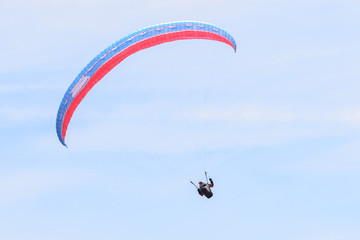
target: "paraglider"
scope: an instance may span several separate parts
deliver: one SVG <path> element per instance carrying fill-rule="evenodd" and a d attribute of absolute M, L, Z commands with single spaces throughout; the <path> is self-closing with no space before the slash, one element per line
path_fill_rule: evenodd
<path fill-rule="evenodd" d="M 214 183 L 212 179 L 213 178 L 209 178 L 210 184 L 208 183 L 207 172 L 205 172 L 205 176 L 206 176 L 207 183 L 205 183 L 201 181 L 199 181 L 199 187 L 192 182 L 193 181 L 189 181 L 197 188 L 197 191 L 200 196 L 204 196 L 205 195 L 209 200 L 213 195 L 213 194 L 211 190 L 212 187 L 214 187 Z"/>
<path fill-rule="evenodd" d="M 193 39 L 204 39 L 222 42 L 232 47 L 236 52 L 236 43 L 232 36 L 224 30 L 216 26 L 210 24 L 199 22 L 172 22 L 152 26 L 142 29 L 124 37 L 103 51 L 92 60 L 80 73 L 75 79 L 67 90 L 59 107 L 56 122 L 56 129 L 59 140 L 65 146 L 65 138 L 68 126 L 75 110 L 86 95 L 92 88 L 99 81 L 118 64 L 129 56 L 141 50 L 168 42 L 180 40 Z"/>

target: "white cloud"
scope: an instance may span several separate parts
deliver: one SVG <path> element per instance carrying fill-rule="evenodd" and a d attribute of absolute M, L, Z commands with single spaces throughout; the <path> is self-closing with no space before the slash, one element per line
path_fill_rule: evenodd
<path fill-rule="evenodd" d="M 165 102 L 148 103 L 142 104 L 136 104 L 120 107 L 115 110 L 94 112 L 94 110 L 84 111 L 73 119 L 69 126 L 66 140 L 70 149 L 95 150 L 118 150 L 139 151 L 163 153 L 171 153 L 210 149 L 224 149 L 248 146 L 259 146 L 279 144 L 284 142 L 331 135 L 336 136 L 342 136 L 350 132 L 358 131 L 360 126 L 359 117 L 359 112 L 348 111 L 338 110 L 327 111 L 291 109 L 287 107 L 279 107 L 268 104 L 251 106 L 251 104 L 236 104 L 226 107 L 191 107 L 180 110 Z"/>
<path fill-rule="evenodd" d="M 48 90 L 46 91 L 52 90 L 63 89 L 60 84 L 53 84 L 35 83 L 10 83 L 6 84 L 0 84 L 0 94 L 18 93 L 22 93 L 30 91 L 39 91 Z"/>
<path fill-rule="evenodd" d="M 86 180 L 90 177 L 92 173 L 83 171 L 65 170 L 41 169 L 28 169 L 24 170 L 19 170 L 15 172 L 4 174 L 0 176 L 0 206 L 10 204 L 19 201 L 33 199 L 47 194 L 47 193 L 59 191 L 63 187 L 84 184 Z"/>
<path fill-rule="evenodd" d="M 53 118 L 56 116 L 56 112 L 53 108 L 40 106 L 25 106 L 17 107 L 9 105 L 0 105 L 0 120 L 1 118 L 0 124 L 11 124 L 15 122 L 26 122 L 34 120 L 38 120 L 42 119 Z"/>
<path fill-rule="evenodd" d="M 329 115 L 335 119 L 337 119 L 340 121 L 360 127 L 360 107 L 356 108 L 346 109 L 340 110 Z"/>
<path fill-rule="evenodd" d="M 320 151 L 316 154 L 313 154 L 295 163 L 289 162 L 289 164 L 282 167 L 281 170 L 293 174 L 301 173 L 302 174 L 318 174 L 335 175 L 339 174 L 358 173 L 360 170 L 360 163 L 359 159 L 360 153 L 360 141 L 355 140 L 349 143 L 341 144 L 330 148 L 325 151 Z"/>
<path fill-rule="evenodd" d="M 322 49 L 324 50 L 318 49 L 303 49 L 301 50 L 296 50 L 288 51 L 285 53 L 280 54 L 276 56 L 272 59 L 270 61 L 271 63 L 284 64 L 288 62 L 299 60 L 311 59 L 311 61 L 312 61 L 317 58 L 321 58 L 334 56 L 342 52 L 340 49 Z"/>
<path fill-rule="evenodd" d="M 297 113 L 292 112 L 285 109 L 277 109 L 266 107 L 255 106 L 245 105 L 239 104 L 238 106 L 210 108 L 199 108 L 191 110 L 187 115 L 186 119 L 193 121 L 221 121 L 230 122 L 237 121 L 258 122 L 262 122 L 277 121 L 277 122 L 293 120 L 298 118 L 302 116 Z"/>
<path fill-rule="evenodd" d="M 214 107 L 199 107 L 188 110 L 187 113 L 183 113 L 184 117 L 187 121 L 214 122 L 237 122 L 262 123 L 277 122 L 277 123 L 298 121 L 318 123 L 320 122 L 325 123 L 332 123 L 345 124 L 360 127 L 360 107 L 349 107 L 345 110 L 341 105 L 339 110 L 335 108 L 326 110 L 322 109 L 314 109 L 309 106 L 309 109 L 304 110 L 291 108 L 285 104 L 281 104 L 284 106 L 265 104 L 260 105 L 258 104 L 235 104 L 231 106 L 221 107 L 218 106 Z"/>

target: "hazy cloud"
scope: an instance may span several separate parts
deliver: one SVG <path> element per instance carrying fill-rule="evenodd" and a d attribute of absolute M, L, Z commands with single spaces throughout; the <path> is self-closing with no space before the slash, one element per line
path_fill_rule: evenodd
<path fill-rule="evenodd" d="M 88 180 L 92 173 L 81 170 L 82 171 L 68 170 L 40 169 L 26 169 L 22 170 L 19 170 L 0 175 L 0 206 L 13 203 L 17 201 L 33 199 L 47 194 L 47 193 L 59 191 L 64 187 L 83 184 Z"/>
<path fill-rule="evenodd" d="M 56 112 L 53 108 L 49 107 L 39 106 L 33 105 L 27 106 L 23 106 L 19 107 L 19 106 L 4 105 L 0 105 L 0 120 L 1 118 L 0 124 L 23 122 L 36 120 L 47 119 L 45 118 L 53 119 Z"/>

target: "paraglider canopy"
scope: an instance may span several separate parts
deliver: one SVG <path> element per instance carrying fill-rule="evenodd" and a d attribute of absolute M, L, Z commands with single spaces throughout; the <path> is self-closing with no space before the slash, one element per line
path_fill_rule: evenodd
<path fill-rule="evenodd" d="M 195 39 L 204 39 L 222 42 L 231 46 L 236 52 L 236 43 L 232 36 L 224 30 L 216 26 L 210 24 L 199 22 L 187 22 L 174 22 L 155 25 L 137 31 L 126 36 L 107 48 L 94 58 L 79 74 L 72 83 L 66 92 L 63 98 L 58 111 L 56 122 L 56 129 L 59 140 L 65 146 L 65 138 L 68 125 L 75 110 L 82 100 L 91 89 L 98 82 L 119 63 L 129 56 L 141 50 L 164 43 L 178 40 Z"/>

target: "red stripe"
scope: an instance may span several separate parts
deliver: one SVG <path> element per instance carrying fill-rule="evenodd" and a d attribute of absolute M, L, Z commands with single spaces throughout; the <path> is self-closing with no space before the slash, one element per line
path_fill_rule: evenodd
<path fill-rule="evenodd" d="M 183 31 L 179 32 L 169 33 L 149 38 L 139 42 L 125 49 L 110 59 L 105 63 L 97 70 L 89 81 L 73 100 L 69 106 L 65 114 L 63 122 L 62 135 L 64 142 L 68 125 L 73 114 L 78 105 L 95 84 L 100 81 L 103 77 L 117 65 L 126 58 L 131 55 L 141 50 L 164 43 L 178 40 L 193 39 L 205 39 L 219 41 L 225 43 L 229 45 L 235 49 L 230 41 L 224 37 L 217 34 L 208 32 L 200 31 Z"/>

